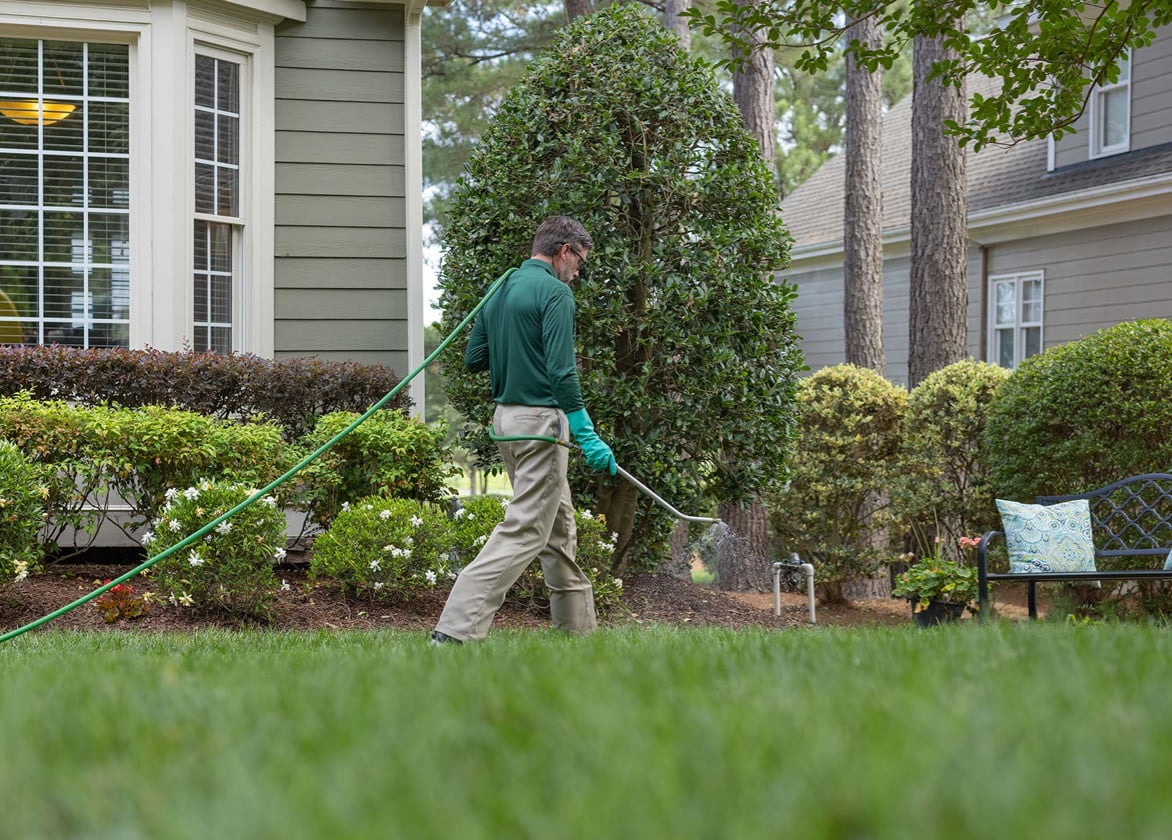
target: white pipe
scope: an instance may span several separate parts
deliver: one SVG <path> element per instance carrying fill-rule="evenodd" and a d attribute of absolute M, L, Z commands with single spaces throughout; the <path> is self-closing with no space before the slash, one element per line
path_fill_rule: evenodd
<path fill-rule="evenodd" d="M 814 568 L 811 563 L 800 563 L 800 557 L 796 554 L 791 554 L 792 562 L 786 563 L 780 561 L 773 563 L 774 612 L 776 617 L 781 615 L 780 580 L 782 567 L 802 569 L 806 576 L 807 591 L 809 612 L 809 624 L 816 625 L 815 589 L 814 584 Z"/>

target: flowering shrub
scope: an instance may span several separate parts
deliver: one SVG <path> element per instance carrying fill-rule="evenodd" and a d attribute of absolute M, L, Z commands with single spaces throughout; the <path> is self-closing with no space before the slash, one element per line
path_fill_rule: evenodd
<path fill-rule="evenodd" d="M 263 617 L 277 590 L 273 564 L 285 557 L 286 526 L 285 517 L 272 496 L 266 496 L 220 524 L 200 540 L 157 563 L 159 588 L 173 604 L 223 612 L 236 616 Z M 154 556 L 163 552 L 248 498 L 254 491 L 242 485 L 204 480 L 182 491 L 172 488 L 166 492 L 166 503 L 151 530 L 142 536 L 142 542 Z"/>
<path fill-rule="evenodd" d="M 149 613 L 153 597 L 152 593 L 147 592 L 142 595 L 135 595 L 135 588 L 129 584 L 123 583 L 114 586 L 95 601 L 96 608 L 101 612 L 103 619 L 106 623 L 112 623 L 121 618 L 131 620 L 143 617 Z M 109 579 L 103 583 L 110 583 Z"/>
<path fill-rule="evenodd" d="M 487 540 L 492 531 L 504 518 L 506 502 L 497 496 L 482 495 L 462 498 L 460 508 L 453 515 L 449 530 L 450 548 L 458 565 L 462 566 L 473 560 Z"/>
<path fill-rule="evenodd" d="M 312 577 L 329 577 L 350 591 L 388 598 L 450 582 L 454 577 L 448 562 L 449 539 L 447 514 L 436 504 L 409 499 L 367 497 L 352 505 L 344 506 L 328 529 L 315 540 L 310 569 Z"/>
<path fill-rule="evenodd" d="M 39 566 L 43 551 L 38 539 L 38 533 L 44 522 L 44 505 L 48 490 L 39 467 L 28 460 L 14 444 L 0 439 L 0 586 L 22 580 Z"/>

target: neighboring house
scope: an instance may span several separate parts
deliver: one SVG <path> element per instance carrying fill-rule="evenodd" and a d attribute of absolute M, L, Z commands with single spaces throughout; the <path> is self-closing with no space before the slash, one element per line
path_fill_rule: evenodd
<path fill-rule="evenodd" d="M 420 67 L 420 15 L 428 0 L 87 0 L 0 0 L 0 342 L 251 352 L 265 357 L 314 356 L 390 365 L 404 375 L 423 359 Z M 422 411 L 421 376 L 411 394 Z"/>
<path fill-rule="evenodd" d="M 968 327 L 970 355 L 1012 368 L 1029 355 L 1128 319 L 1172 316 L 1172 27 L 1163 27 L 1153 45 L 1128 55 L 1118 84 L 1095 90 L 1074 135 L 1022 143 L 1010 148 L 988 147 L 968 158 Z M 795 309 L 807 362 L 812 369 L 844 361 L 843 302 L 843 161 L 840 155 L 825 165 L 782 202 L 782 215 L 795 238 L 791 267 L 783 274 L 799 288 Z M 887 112 L 883 125 L 884 337 L 888 379 L 907 381 L 911 138 L 911 96 Z"/>

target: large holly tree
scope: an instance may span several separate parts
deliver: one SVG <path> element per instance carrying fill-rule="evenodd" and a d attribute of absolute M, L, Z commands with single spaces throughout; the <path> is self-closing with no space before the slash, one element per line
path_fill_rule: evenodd
<path fill-rule="evenodd" d="M 678 47 L 678 39 L 633 5 L 622 4 L 577 20 L 560 32 L 553 46 L 533 62 L 521 82 L 509 91 L 451 197 L 441 278 L 445 334 L 466 317 L 500 273 L 528 258 L 535 228 L 546 216 L 563 213 L 582 221 L 596 245 L 575 287 L 581 381 L 588 410 L 622 466 L 684 512 L 696 513 L 770 489 L 784 480 L 793 427 L 796 380 L 802 365 L 790 304 L 794 287 L 771 279 L 771 272 L 785 266 L 790 239 L 778 214 L 773 180 L 728 93 L 720 88 L 712 71 Z M 662 558 L 673 519 L 622 477 L 590 475 L 577 457 L 570 471 L 576 502 L 603 514 L 618 536 L 614 569 L 648 568 Z M 456 362 L 444 365 L 449 398 L 466 419 L 484 458 L 493 454 L 482 432 L 493 416 L 487 375 L 471 375 Z M 464 333 L 448 352 L 463 353 Z"/>

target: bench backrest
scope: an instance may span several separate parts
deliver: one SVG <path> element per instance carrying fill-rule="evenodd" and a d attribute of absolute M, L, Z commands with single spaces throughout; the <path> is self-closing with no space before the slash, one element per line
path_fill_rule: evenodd
<path fill-rule="evenodd" d="M 1038 496 L 1035 502 L 1045 505 L 1080 499 L 1088 499 L 1097 556 L 1167 555 L 1172 544 L 1172 474 L 1154 473 L 1129 477 L 1105 486 L 1083 493 L 1058 496 Z"/>

